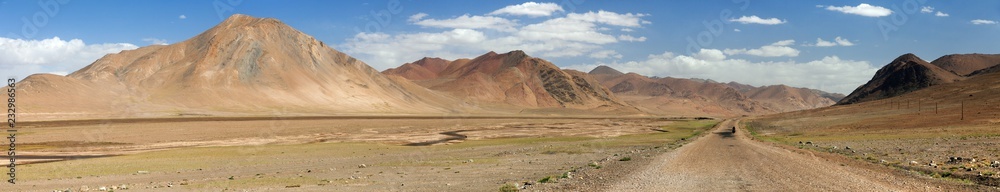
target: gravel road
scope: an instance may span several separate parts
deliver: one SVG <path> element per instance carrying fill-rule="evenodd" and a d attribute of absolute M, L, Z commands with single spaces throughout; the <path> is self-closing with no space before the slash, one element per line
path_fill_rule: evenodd
<path fill-rule="evenodd" d="M 750 139 L 741 128 L 734 135 L 730 129 L 739 123 L 733 119 L 722 123 L 705 136 L 672 152 L 659 155 L 658 159 L 611 186 L 608 191 L 933 191 L 952 190 L 948 185 L 941 189 L 942 181 L 936 181 L 927 177 L 893 170 L 871 164 L 865 165 L 849 159 L 831 160 L 803 150 L 788 149 Z"/>

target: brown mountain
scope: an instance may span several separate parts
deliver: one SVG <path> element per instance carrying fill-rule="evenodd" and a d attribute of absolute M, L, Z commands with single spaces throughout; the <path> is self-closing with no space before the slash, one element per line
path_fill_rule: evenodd
<path fill-rule="evenodd" d="M 592 75 L 624 75 L 624 73 L 610 67 L 604 65 L 600 65 L 589 72 L 588 73 Z"/>
<path fill-rule="evenodd" d="M 954 82 L 963 79 L 959 75 L 929 63 L 910 53 L 900 56 L 890 63 L 879 70 L 869 82 L 859 87 L 846 97 L 837 103 L 839 105 L 857 103 L 892 97 L 925 88 L 930 86 Z"/>
<path fill-rule="evenodd" d="M 275 19 L 259 18 L 236 14 L 214 27 L 190 39 L 170 45 L 155 45 L 108 55 L 81 69 L 66 76 L 34 75 L 23 80 L 20 84 L 24 93 L 23 112 L 42 118 L 81 118 L 119 116 L 123 117 L 183 115 L 193 113 L 203 115 L 234 114 L 250 115 L 273 112 L 338 114 L 343 113 L 435 113 L 446 111 L 440 103 L 451 103 L 440 97 L 414 94 L 361 61 L 333 49 L 321 42 Z"/>
<path fill-rule="evenodd" d="M 834 105 L 836 100 L 831 99 L 830 97 L 836 97 L 836 95 L 816 90 L 804 88 L 796 88 L 783 85 L 772 85 L 770 86 L 765 86 L 749 90 L 745 92 L 749 98 L 762 103 L 772 109 L 782 112 L 816 108 Z M 835 98 L 839 100 L 841 98 Z"/>
<path fill-rule="evenodd" d="M 932 61 L 931 64 L 963 76 L 968 76 L 975 71 L 992 67 L 1000 64 L 1000 54 L 956 54 L 946 55 Z"/>
<path fill-rule="evenodd" d="M 432 79 L 416 78 L 400 72 L 399 68 L 417 68 L 405 65 L 394 69 L 382 71 L 385 74 L 402 76 L 432 89 L 450 93 L 460 98 L 468 98 L 479 102 L 503 104 L 531 108 L 568 108 L 585 109 L 603 107 L 625 107 L 624 103 L 620 101 L 594 79 L 585 73 L 571 70 L 562 70 L 550 62 L 542 59 L 529 56 L 519 50 L 501 54 L 491 52 L 472 59 L 460 59 L 453 62 L 439 62 L 448 63 L 444 69 L 430 75 L 438 78 Z M 421 66 L 425 58 L 410 64 Z"/>
<path fill-rule="evenodd" d="M 832 105 L 835 101 L 823 96 L 830 93 L 810 89 L 789 87 L 784 85 L 759 87 L 732 82 L 728 83 L 721 83 L 704 79 L 652 78 L 633 73 L 624 74 L 614 73 L 615 69 L 605 66 L 599 66 L 589 73 L 610 90 L 629 103 L 651 113 L 673 115 L 704 115 L 723 116 L 761 114 L 807 109 Z"/>
<path fill-rule="evenodd" d="M 439 74 L 447 68 L 451 62 L 440 58 L 432 58 L 426 57 L 415 62 L 403 64 L 402 66 L 395 68 L 391 68 L 383 71 L 383 74 L 399 76 L 414 80 L 424 80 L 437 78 Z"/>

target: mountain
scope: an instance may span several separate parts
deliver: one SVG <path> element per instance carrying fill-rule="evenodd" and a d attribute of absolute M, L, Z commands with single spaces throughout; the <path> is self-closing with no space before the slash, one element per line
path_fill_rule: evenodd
<path fill-rule="evenodd" d="M 610 67 L 604 65 L 600 65 L 589 72 L 587 73 L 594 75 L 624 75 L 624 73 Z"/>
<path fill-rule="evenodd" d="M 235 14 L 216 26 L 190 39 L 170 45 L 154 45 L 107 55 L 87 66 L 66 76 L 32 75 L 20 82 L 23 92 L 23 112 L 42 118 L 91 118 L 153 116 L 172 116 L 189 114 L 208 115 L 257 115 L 276 112 L 323 114 L 361 113 L 402 114 L 448 112 L 450 107 L 429 103 L 433 101 L 442 102 L 448 99 L 433 95 L 418 95 L 378 72 L 363 62 L 329 47 L 325 44 L 275 19 Z"/>
<path fill-rule="evenodd" d="M 975 71 L 992 67 L 1000 64 L 1000 54 L 952 54 L 943 56 L 931 62 L 932 64 L 948 71 L 950 71 L 963 76 L 968 76 Z"/>
<path fill-rule="evenodd" d="M 954 82 L 962 79 L 962 77 L 953 72 L 941 68 L 923 60 L 911 53 L 907 53 L 898 57 L 894 60 L 879 70 L 870 81 L 859 87 L 849 95 L 838 102 L 838 105 L 850 104 L 882 99 L 892 97 L 925 88 L 930 86 Z"/>
<path fill-rule="evenodd" d="M 383 71 L 383 74 L 400 76 L 407 79 L 418 80 L 424 80 L 437 78 L 439 74 L 447 68 L 451 62 L 440 58 L 430 58 L 426 57 L 415 62 L 403 64 L 402 66 L 395 68 L 391 68 Z"/>
<path fill-rule="evenodd" d="M 416 83 L 432 89 L 449 93 L 460 98 L 467 98 L 478 102 L 508 105 L 529 108 L 572 108 L 576 109 L 613 108 L 627 107 L 610 92 L 587 74 L 582 72 L 570 70 L 562 70 L 550 62 L 542 59 L 529 56 L 522 51 L 517 50 L 502 54 L 490 52 L 473 59 L 460 59 L 452 62 L 442 61 L 437 61 L 433 63 L 446 63 L 443 70 L 426 70 L 433 72 L 423 76 L 414 76 L 402 71 L 415 69 L 428 63 L 426 58 L 392 69 L 384 70 L 383 74 L 399 76 L 412 80 Z M 432 79 L 422 77 L 437 77 Z"/>
<path fill-rule="evenodd" d="M 832 105 L 836 101 L 829 98 L 837 95 L 816 90 L 790 87 L 784 85 L 757 87 L 736 82 L 722 83 L 707 79 L 657 78 L 652 78 L 634 73 L 620 74 L 615 69 L 605 66 L 600 66 L 589 72 L 611 91 L 630 104 L 651 113 L 669 115 L 698 115 L 725 116 L 763 114 L 816 108 Z"/>
<path fill-rule="evenodd" d="M 839 100 L 836 95 L 812 89 L 790 87 L 785 85 L 772 85 L 751 89 L 745 92 L 749 98 L 762 103 L 772 109 L 783 112 L 824 107 L 834 105 L 836 100 L 829 97 L 833 97 Z"/>

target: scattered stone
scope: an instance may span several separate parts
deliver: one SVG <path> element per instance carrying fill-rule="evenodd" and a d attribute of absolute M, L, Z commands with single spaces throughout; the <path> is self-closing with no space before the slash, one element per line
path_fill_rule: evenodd
<path fill-rule="evenodd" d="M 109 189 L 105 186 L 101 186 L 97 189 L 100 191 L 106 191 Z"/>
<path fill-rule="evenodd" d="M 147 174 L 150 172 L 148 171 L 137 171 L 137 174 Z"/>
<path fill-rule="evenodd" d="M 804 144 L 810 145 L 814 144 L 812 143 L 814 142 L 808 141 Z"/>
<path fill-rule="evenodd" d="M 916 165 L 920 164 L 916 161 L 910 161 L 910 163 L 909 161 L 910 165 Z"/>
<path fill-rule="evenodd" d="M 365 164 L 361 164 L 357 167 L 360 168 L 364 168 L 369 167 Z"/>
<path fill-rule="evenodd" d="M 294 188 L 301 187 L 301 185 L 288 185 L 284 187 L 288 188 Z"/>

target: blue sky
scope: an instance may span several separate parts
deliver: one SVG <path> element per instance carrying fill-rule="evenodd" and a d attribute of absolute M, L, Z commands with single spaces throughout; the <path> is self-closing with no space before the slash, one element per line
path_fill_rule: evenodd
<path fill-rule="evenodd" d="M 489 51 L 504 52 L 516 49 L 524 50 L 530 55 L 547 59 L 562 67 L 586 71 L 598 65 L 608 65 L 622 70 L 646 75 L 712 79 L 725 82 L 734 81 L 756 85 L 784 84 L 847 94 L 872 76 L 876 70 L 901 54 L 914 53 L 929 61 L 946 54 L 959 53 L 1000 53 L 1000 1 L 969 1 L 955 2 L 930 0 L 890 1 L 624 1 L 567 0 L 549 1 L 424 1 L 400 0 L 350 1 L 120 1 L 75 1 L 44 0 L 40 1 L 0 1 L 0 42 L 0 75 L 22 77 L 34 73 L 69 73 L 89 64 L 105 54 L 155 44 L 171 44 L 186 40 L 217 24 L 233 13 L 276 18 L 381 70 L 428 56 L 450 59 L 475 57 Z"/>

